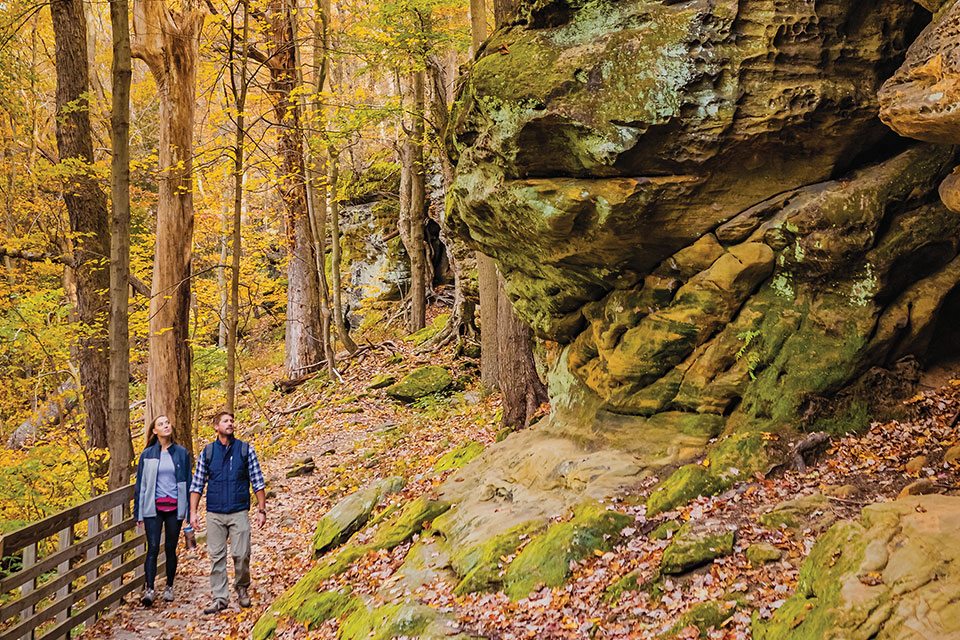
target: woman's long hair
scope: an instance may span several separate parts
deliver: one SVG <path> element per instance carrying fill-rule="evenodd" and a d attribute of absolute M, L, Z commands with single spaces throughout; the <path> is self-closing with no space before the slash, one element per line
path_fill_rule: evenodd
<path fill-rule="evenodd" d="M 158 436 L 154 432 L 154 427 L 159 417 L 164 417 L 166 414 L 160 414 L 153 419 L 148 428 L 148 440 L 146 446 L 147 449 L 157 442 Z M 173 432 L 171 432 L 171 445 L 176 443 Z"/>

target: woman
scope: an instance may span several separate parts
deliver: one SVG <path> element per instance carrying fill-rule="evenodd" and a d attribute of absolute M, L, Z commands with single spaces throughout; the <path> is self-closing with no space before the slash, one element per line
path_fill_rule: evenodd
<path fill-rule="evenodd" d="M 151 606 L 155 599 L 155 586 L 161 529 L 165 529 L 164 546 L 166 557 L 166 586 L 163 596 L 166 601 L 174 601 L 173 585 L 177 566 L 177 556 L 176 552 L 181 526 L 184 520 L 189 521 L 189 498 L 188 489 L 191 471 L 190 454 L 185 448 L 174 443 L 172 435 L 172 424 L 166 416 L 161 415 L 155 418 L 150 426 L 150 436 L 146 447 L 139 459 L 134 500 L 134 515 L 138 526 L 144 526 L 146 531 L 147 547 L 145 562 L 145 589 L 142 601 L 145 606 Z"/>

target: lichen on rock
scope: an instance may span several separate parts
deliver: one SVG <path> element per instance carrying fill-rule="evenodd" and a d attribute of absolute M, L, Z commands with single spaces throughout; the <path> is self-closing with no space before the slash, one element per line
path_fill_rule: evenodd
<path fill-rule="evenodd" d="M 960 600 L 960 580 L 953 569 L 960 557 L 960 548 L 955 543 L 955 536 L 960 527 L 960 498 L 936 495 L 914 497 L 867 506 L 858 520 L 841 522 L 833 526 L 816 544 L 801 568 L 797 590 L 769 621 L 756 620 L 753 626 L 754 637 L 760 640 L 838 639 L 843 638 L 950 638 L 960 636 L 960 617 L 957 604 Z"/>

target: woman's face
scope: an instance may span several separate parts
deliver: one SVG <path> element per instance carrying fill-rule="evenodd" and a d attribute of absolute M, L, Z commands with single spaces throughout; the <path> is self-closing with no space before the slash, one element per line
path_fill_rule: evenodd
<path fill-rule="evenodd" d="M 153 432 L 159 437 L 170 437 L 172 433 L 172 425 L 168 417 L 164 416 L 159 416 L 156 421 L 153 428 Z"/>

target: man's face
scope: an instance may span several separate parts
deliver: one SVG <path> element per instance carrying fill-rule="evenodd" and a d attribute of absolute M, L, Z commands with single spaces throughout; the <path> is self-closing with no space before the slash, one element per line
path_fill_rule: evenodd
<path fill-rule="evenodd" d="M 220 418 L 218 422 L 215 426 L 215 429 L 218 434 L 227 437 L 232 436 L 234 432 L 234 418 L 228 414 L 224 414 Z"/>

